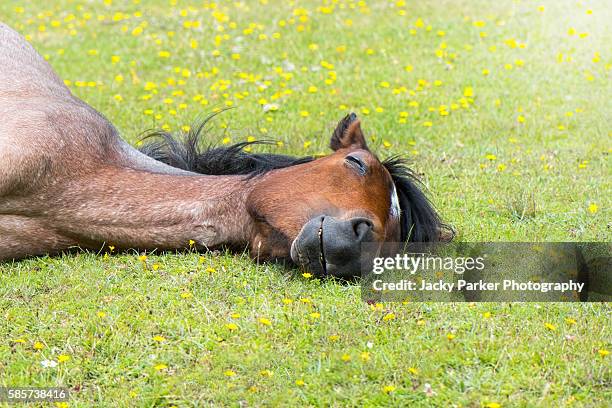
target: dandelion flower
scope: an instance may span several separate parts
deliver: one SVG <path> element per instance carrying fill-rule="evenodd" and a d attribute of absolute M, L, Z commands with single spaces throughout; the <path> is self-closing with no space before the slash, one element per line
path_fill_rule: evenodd
<path fill-rule="evenodd" d="M 70 360 L 70 357 L 71 356 L 62 354 L 63 355 L 59 355 L 57 359 L 58 363 L 62 363 L 66 362 Z"/>
<path fill-rule="evenodd" d="M 394 390 L 395 392 L 396 387 L 392 385 L 387 385 L 382 388 L 382 389 L 385 394 L 388 394 L 393 392 Z"/>
<path fill-rule="evenodd" d="M 556 326 L 550 323 L 545 323 L 544 325 L 546 329 L 550 330 L 551 331 L 555 331 L 557 330 Z"/>
<path fill-rule="evenodd" d="M 271 326 L 272 324 L 272 322 L 268 319 L 264 317 L 262 317 L 258 319 L 259 323 L 266 326 Z"/>
<path fill-rule="evenodd" d="M 388 313 L 383 317 L 383 321 L 387 321 L 394 320 L 395 318 L 395 314 L 393 313 Z"/>

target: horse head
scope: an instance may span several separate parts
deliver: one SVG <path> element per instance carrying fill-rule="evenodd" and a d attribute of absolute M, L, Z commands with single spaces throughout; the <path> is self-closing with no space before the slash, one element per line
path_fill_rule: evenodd
<path fill-rule="evenodd" d="M 359 275 L 361 244 L 368 242 L 433 242 L 452 239 L 452 231 L 441 220 L 433 206 L 419 187 L 419 182 L 402 157 L 395 156 L 382 161 L 368 148 L 358 117 L 353 113 L 339 121 L 329 143 L 333 152 L 329 156 L 296 158 L 284 155 L 247 153 L 243 149 L 247 143 L 198 151 L 198 135 L 202 132 L 196 131 L 181 144 L 170 135 L 162 133 L 162 141 L 146 145 L 142 150 L 148 155 L 173 166 L 198 173 L 219 175 L 244 174 L 245 188 L 249 189 L 245 207 L 252 222 L 244 239 L 252 255 L 264 259 L 288 258 L 299 266 L 320 276 L 328 275 L 346 277 Z"/>

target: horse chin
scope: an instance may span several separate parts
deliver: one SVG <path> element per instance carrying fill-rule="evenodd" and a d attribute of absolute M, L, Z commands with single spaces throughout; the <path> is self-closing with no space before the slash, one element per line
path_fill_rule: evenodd
<path fill-rule="evenodd" d="M 327 264 L 325 260 L 323 249 L 322 232 L 324 216 L 320 216 L 312 219 L 305 224 L 291 244 L 290 255 L 292 261 L 300 267 L 318 276 L 323 276 L 327 275 Z"/>

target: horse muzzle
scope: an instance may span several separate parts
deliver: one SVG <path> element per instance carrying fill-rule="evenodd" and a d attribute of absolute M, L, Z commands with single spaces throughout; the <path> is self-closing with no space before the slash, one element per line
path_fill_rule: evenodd
<path fill-rule="evenodd" d="M 361 243 L 373 241 L 372 222 L 366 218 L 358 217 L 347 220 L 342 220 L 329 216 L 320 216 L 312 219 L 305 224 L 291 246 L 290 254 L 293 261 L 301 267 L 319 276 L 324 276 L 328 275 L 345 278 L 360 276 L 360 267 Z"/>

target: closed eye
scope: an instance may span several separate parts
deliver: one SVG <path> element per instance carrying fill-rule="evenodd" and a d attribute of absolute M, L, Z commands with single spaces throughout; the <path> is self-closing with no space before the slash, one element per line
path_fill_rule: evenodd
<path fill-rule="evenodd" d="M 355 156 L 349 155 L 348 154 L 345 158 L 345 163 L 356 170 L 359 174 L 359 175 L 363 176 L 367 173 L 368 169 L 367 165 L 359 158 Z"/>

